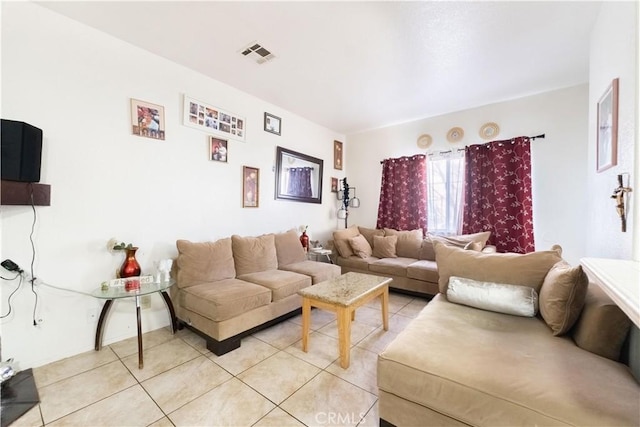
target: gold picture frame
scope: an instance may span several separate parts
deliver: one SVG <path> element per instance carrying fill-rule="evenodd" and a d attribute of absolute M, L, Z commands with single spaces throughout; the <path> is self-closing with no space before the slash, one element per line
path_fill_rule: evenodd
<path fill-rule="evenodd" d="M 243 166 L 243 194 L 242 192 L 243 202 L 242 207 L 246 208 L 250 207 L 255 208 L 259 207 L 259 168 L 247 166 Z"/>
<path fill-rule="evenodd" d="M 338 170 L 342 170 L 343 168 L 343 143 L 339 141 L 335 140 L 334 141 L 334 169 Z"/>

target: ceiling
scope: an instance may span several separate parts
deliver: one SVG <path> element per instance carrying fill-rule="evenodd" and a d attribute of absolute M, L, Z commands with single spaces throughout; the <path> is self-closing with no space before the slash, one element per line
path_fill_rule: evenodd
<path fill-rule="evenodd" d="M 147 1 L 110 2 L 83 1 L 66 2 L 46 1 L 39 4 L 248 93 L 336 131 L 347 134 L 498 102 L 587 82 L 590 33 L 600 8 L 600 2 L 484 2 L 436 1 L 414 2 L 281 2 Z M 239 53 L 252 42 L 257 42 L 273 53 L 276 58 L 260 65 Z"/>

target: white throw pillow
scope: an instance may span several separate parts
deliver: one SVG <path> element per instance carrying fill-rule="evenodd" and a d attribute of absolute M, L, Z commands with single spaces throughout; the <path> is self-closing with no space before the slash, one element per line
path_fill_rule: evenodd
<path fill-rule="evenodd" d="M 461 304 L 485 310 L 526 317 L 532 317 L 536 315 L 538 310 L 538 296 L 536 291 L 532 287 L 478 281 L 471 279 L 453 276 L 449 280 L 449 284 L 446 296 L 450 302 Z"/>

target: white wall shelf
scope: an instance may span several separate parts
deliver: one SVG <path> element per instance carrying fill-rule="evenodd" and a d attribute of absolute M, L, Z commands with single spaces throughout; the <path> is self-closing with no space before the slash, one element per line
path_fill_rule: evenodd
<path fill-rule="evenodd" d="M 625 313 L 636 326 L 640 327 L 640 262 L 637 261 L 627 260 L 596 258 L 581 258 L 581 264 L 591 280 L 598 284 Z"/>

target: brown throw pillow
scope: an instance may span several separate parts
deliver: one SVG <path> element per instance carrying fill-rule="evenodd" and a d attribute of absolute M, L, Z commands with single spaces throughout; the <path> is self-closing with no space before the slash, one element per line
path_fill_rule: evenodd
<path fill-rule="evenodd" d="M 373 229 L 359 226 L 358 229 L 360 234 L 363 235 L 373 249 L 374 243 L 373 238 L 376 236 L 384 236 L 384 230 L 382 229 Z"/>
<path fill-rule="evenodd" d="M 364 236 L 360 235 L 356 235 L 358 236 L 353 237 L 348 240 L 355 255 L 361 258 L 367 258 L 371 256 L 373 252 L 371 247 Z"/>
<path fill-rule="evenodd" d="M 354 225 L 350 227 L 342 230 L 333 232 L 334 245 L 338 252 L 341 257 L 347 258 L 355 254 L 354 253 L 347 239 L 349 239 L 358 235 L 359 233 L 357 226 Z"/>
<path fill-rule="evenodd" d="M 554 336 L 562 335 L 569 331 L 578 318 L 583 308 L 588 285 L 588 279 L 581 266 L 571 267 L 566 261 L 561 261 L 553 266 L 546 275 L 540 293 L 540 313 L 547 324 L 552 330 Z"/>
<path fill-rule="evenodd" d="M 539 251 L 526 254 L 506 253 L 486 253 L 466 250 L 436 241 L 434 245 L 439 276 L 439 289 L 441 293 L 446 294 L 450 276 L 466 277 L 475 280 L 532 287 L 539 293 L 545 277 L 549 271 L 561 258 L 557 251 Z"/>
<path fill-rule="evenodd" d="M 373 239 L 374 244 L 373 249 L 373 256 L 379 258 L 397 258 L 396 249 L 397 240 L 398 240 L 397 236 L 374 236 Z"/>
<path fill-rule="evenodd" d="M 585 303 L 581 314 L 572 332 L 573 339 L 580 348 L 609 359 L 616 361 L 620 360 L 620 353 L 631 325 L 630 319 L 606 294 L 598 285 L 591 283 L 588 287 Z"/>
<path fill-rule="evenodd" d="M 423 231 L 419 229 L 407 231 L 397 231 L 399 230 L 385 228 L 384 230 L 385 236 L 397 235 L 398 239 L 396 250 L 397 256 L 418 259 L 423 238 Z"/>
<path fill-rule="evenodd" d="M 419 253 L 419 260 L 426 260 L 435 261 L 435 251 L 433 246 L 432 235 L 428 235 L 423 239 Z"/>

